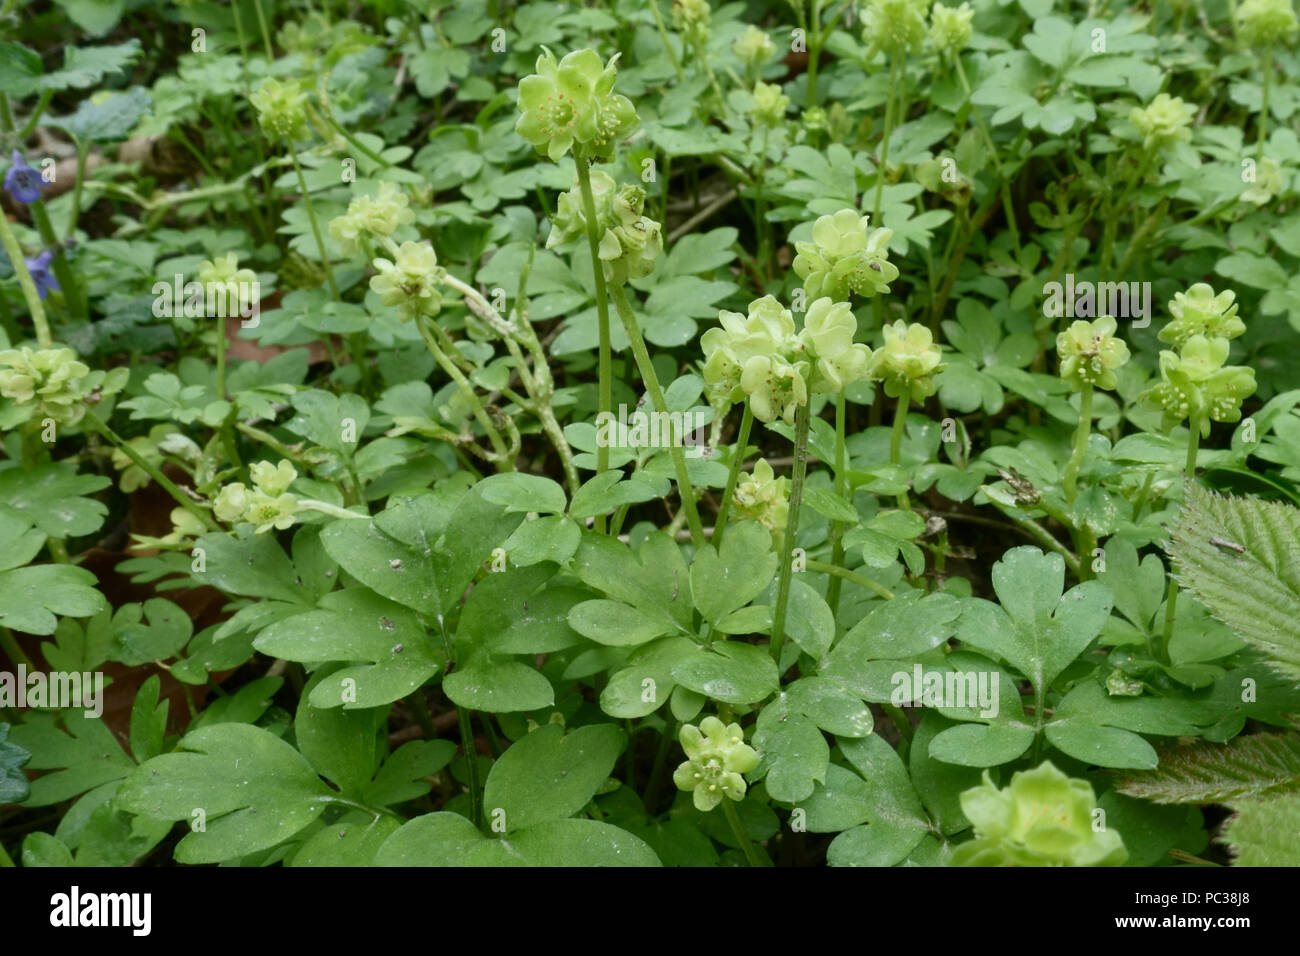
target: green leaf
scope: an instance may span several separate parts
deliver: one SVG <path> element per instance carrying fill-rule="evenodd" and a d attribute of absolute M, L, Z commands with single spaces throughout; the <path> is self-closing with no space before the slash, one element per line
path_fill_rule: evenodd
<path fill-rule="evenodd" d="M 75 864 L 71 851 L 64 843 L 48 833 L 37 831 L 28 834 L 23 842 L 21 858 L 23 867 L 70 867 Z"/>
<path fill-rule="evenodd" d="M 661 531 L 647 537 L 635 556 L 628 546 L 607 536 L 585 533 L 574 559 L 573 571 L 582 582 L 616 600 L 653 614 L 667 614 L 684 629 L 689 629 L 693 620 L 690 583 L 686 566 L 677 543 Z"/>
<path fill-rule="evenodd" d="M 350 665 L 334 671 L 312 688 L 309 699 L 316 708 L 344 707 L 349 710 L 379 707 L 407 695 L 433 676 L 444 662 L 444 652 L 436 646 L 417 616 L 402 606 L 382 598 L 362 587 L 333 592 L 321 599 L 322 608 L 281 620 L 264 629 L 253 642 L 257 649 L 272 656 L 310 664 L 331 661 L 346 662 Z"/>
<path fill-rule="evenodd" d="M 1300 536 L 1300 508 L 1253 498 L 1224 498 L 1194 486 L 1190 487 L 1170 547 L 1180 585 L 1194 594 L 1216 618 L 1267 656 L 1274 667 L 1294 681 L 1300 681 L 1300 632 L 1295 625 L 1300 619 L 1300 554 L 1294 543 Z"/>
<path fill-rule="evenodd" d="M 542 823 L 570 817 L 587 805 L 610 774 L 626 742 L 623 732 L 614 724 L 599 724 L 580 727 L 567 734 L 557 724 L 546 724 L 517 741 L 492 765 L 484 790 L 484 811 L 496 824 L 499 819 L 507 834 Z"/>
<path fill-rule="evenodd" d="M 1002 607 L 982 599 L 967 599 L 958 624 L 957 636 L 967 645 L 1008 662 L 1042 691 L 1089 646 L 1103 626 L 1111 608 L 1110 591 L 1097 581 L 1084 582 L 1063 595 L 1065 566 L 1062 557 L 1028 546 L 1011 549 L 995 564 L 992 573 L 993 585 Z"/>
<path fill-rule="evenodd" d="M 284 424 L 287 429 L 341 456 L 349 457 L 355 452 L 370 416 L 369 406 L 361 397 L 350 393 L 339 396 L 317 389 L 311 389 L 294 394 L 292 401 L 297 414 Z"/>
<path fill-rule="evenodd" d="M 557 482 L 544 477 L 517 472 L 509 472 L 488 477 L 478 483 L 477 487 L 485 500 L 503 506 L 510 512 L 534 512 L 559 515 L 564 513 L 567 500 L 563 489 Z"/>
<path fill-rule="evenodd" d="M 1300 845 L 1292 838 L 1284 837 L 1300 832 L 1300 795 L 1289 794 L 1284 796 L 1262 797 L 1239 801 L 1233 805 L 1237 812 L 1229 821 L 1224 832 L 1224 839 L 1235 852 L 1235 866 L 1300 867 Z"/>
<path fill-rule="evenodd" d="M 1208 722 L 1212 715 L 1212 709 L 1203 704 L 1174 698 L 1124 698 L 1111 696 L 1096 682 L 1083 682 L 1074 686 L 1057 707 L 1046 727 L 1047 740 L 1067 754 L 1086 763 L 1121 769 L 1152 769 L 1158 764 L 1156 751 L 1140 734 L 1176 736 L 1196 734 L 1198 719 Z"/>
<path fill-rule="evenodd" d="M 554 689 L 545 676 L 529 665 L 513 660 L 496 660 L 482 656 L 463 667 L 459 666 L 443 678 L 443 690 L 450 699 L 459 706 L 491 713 L 502 713 L 541 710 L 554 704 Z"/>
<path fill-rule="evenodd" d="M 841 743 L 842 751 L 866 781 L 870 794 L 867 824 L 842 833 L 828 848 L 828 863 L 833 866 L 852 865 L 892 866 L 906 858 L 931 830 L 930 823 L 910 781 L 901 759 L 892 747 L 880 737 L 873 736 Z"/>
<path fill-rule="evenodd" d="M 30 796 L 24 804 L 30 807 L 40 807 L 62 802 L 100 785 L 125 778 L 137 766 L 126 754 L 106 724 L 98 718 L 86 717 L 81 709 L 62 710 L 58 715 L 40 712 L 30 714 L 23 724 L 13 727 L 10 733 L 10 742 L 32 753 L 28 770 L 55 770 L 32 781 Z M 60 718 L 67 733 L 56 726 Z"/>
<path fill-rule="evenodd" d="M 574 606 L 568 616 L 568 624 L 580 634 L 600 644 L 608 646 L 636 646 L 672 632 L 676 629 L 674 622 L 664 616 L 655 615 L 616 601 L 598 599 L 583 602 Z"/>
<path fill-rule="evenodd" d="M 299 752 L 267 730 L 245 724 L 224 723 L 190 732 L 179 743 L 177 752 L 156 757 L 143 765 L 120 787 L 117 804 L 129 812 L 164 820 L 195 822 L 194 810 L 203 810 L 206 830 L 189 832 L 176 846 L 175 860 L 184 864 L 213 863 L 233 859 L 274 846 L 304 829 L 322 813 L 331 793 Z"/>
<path fill-rule="evenodd" d="M 776 664 L 765 648 L 734 641 L 716 641 L 707 647 L 700 647 L 691 655 L 673 667 L 672 676 L 674 681 L 709 698 L 736 705 L 750 704 L 760 701 L 776 690 L 779 682 Z"/>
<path fill-rule="evenodd" d="M 303 605 L 306 598 L 293 565 L 272 535 L 254 535 L 251 528 L 245 526 L 234 534 L 218 533 L 205 534 L 196 541 L 196 549 L 201 549 L 204 556 L 204 570 L 194 574 L 204 583 L 231 594 L 280 600 Z"/>
<path fill-rule="evenodd" d="M 56 0 L 56 2 L 76 25 L 89 34 L 96 36 L 105 34 L 117 24 L 125 10 L 125 0 Z"/>
<path fill-rule="evenodd" d="M 569 508 L 569 515 L 577 520 L 611 513 L 620 506 L 640 503 L 662 497 L 649 482 L 636 479 L 622 480 L 622 472 L 615 469 L 596 476 L 584 483 L 575 493 Z"/>
<path fill-rule="evenodd" d="M 406 823 L 383 844 L 374 862 L 380 866 L 470 866 L 475 867 L 534 866 L 539 867 L 658 866 L 659 860 L 643 840 L 611 824 L 585 819 L 554 820 L 497 839 L 483 835 L 465 818 L 453 813 L 441 812 L 422 816 Z"/>
<path fill-rule="evenodd" d="M 779 698 L 760 713 L 753 741 L 754 747 L 761 752 L 762 760 L 752 776 L 764 779 L 768 794 L 774 800 L 786 803 L 796 803 L 812 795 L 816 783 L 825 781 L 830 754 L 829 748 L 820 730 L 812 721 L 798 713 L 792 712 Z"/>
<path fill-rule="evenodd" d="M 731 612 L 746 605 L 766 589 L 776 571 L 778 560 L 771 547 L 771 532 L 758 522 L 737 522 L 729 529 L 719 553 L 711 544 L 705 544 L 697 551 L 690 570 L 691 590 L 695 606 L 707 621 L 717 622 Z"/>
<path fill-rule="evenodd" d="M 88 47 L 70 46 L 65 48 L 63 68 L 44 75 L 39 82 L 40 89 L 55 92 L 73 88 L 84 89 L 97 85 L 107 76 L 123 73 L 138 59 L 142 51 L 140 41 L 134 37 L 119 45 Z"/>
<path fill-rule="evenodd" d="M 374 775 L 380 758 L 380 729 L 387 724 L 388 707 L 364 709 L 321 708 L 311 705 L 310 694 L 330 673 L 326 670 L 315 673 L 304 688 L 294 720 L 294 735 L 298 749 L 318 773 L 335 783 L 346 797 L 358 800 Z"/>
<path fill-rule="evenodd" d="M 1124 775 L 1117 788 L 1127 795 L 1162 804 L 1198 803 L 1227 803 L 1237 799 L 1270 793 L 1300 790 L 1300 734 L 1260 734 L 1237 737 L 1223 745 L 1199 741 L 1189 746 L 1171 747 L 1159 751 L 1159 768 Z"/>
<path fill-rule="evenodd" d="M 868 821 L 870 814 L 871 789 L 857 773 L 836 764 L 829 764 L 825 782 L 817 784 L 812 795 L 800 804 L 806 815 L 805 821 L 807 830 L 814 833 L 835 833 L 848 830 Z"/>
<path fill-rule="evenodd" d="M 401 821 L 387 815 L 377 818 L 358 811 L 352 811 L 337 821 L 321 829 L 303 843 L 286 865 L 296 867 L 371 867 L 379 850 L 387 838 L 399 829 Z"/>
<path fill-rule="evenodd" d="M 137 86 L 124 91 L 102 92 L 80 101 L 77 110 L 69 116 L 44 119 L 45 125 L 61 129 L 82 143 L 119 141 L 125 139 L 140 121 L 152 108 L 152 98 L 145 88 Z"/>
<path fill-rule="evenodd" d="M 30 794 L 30 785 L 21 768 L 32 758 L 30 752 L 14 743 L 6 741 L 12 727 L 8 724 L 0 724 L 0 806 L 24 802 Z"/>
<path fill-rule="evenodd" d="M 25 565 L 40 552 L 46 541 L 46 535 L 32 526 L 25 518 L 10 512 L 0 511 L 0 572 Z"/>
<path fill-rule="evenodd" d="M 108 606 L 104 598 L 95 588 L 96 576 L 84 568 L 62 564 L 42 564 L 23 567 L 0 573 L 0 624 L 11 629 L 37 635 L 54 634 L 57 624 L 55 614 L 72 617 L 90 617 Z"/>
<path fill-rule="evenodd" d="M 961 607 L 959 600 L 951 595 L 943 593 L 924 595 L 919 592 L 912 592 L 880 604 L 848 632 L 832 654 L 833 658 L 842 654 L 871 659 L 901 659 L 924 653 L 938 646 L 954 634 Z"/>
<path fill-rule="evenodd" d="M 381 807 L 394 805 L 418 798 L 429 792 L 431 785 L 425 778 L 437 773 L 450 763 L 456 752 L 457 745 L 447 740 L 424 741 L 416 740 L 404 744 L 387 757 L 372 781 L 366 787 L 361 801 L 368 806 Z"/>
<path fill-rule="evenodd" d="M 611 675 L 600 697 L 600 706 L 605 713 L 619 719 L 644 717 L 658 709 L 673 693 L 677 685 L 673 677 L 674 667 L 693 659 L 699 648 L 692 640 L 682 637 L 667 637 L 641 647 L 629 658 L 628 664 Z"/>
<path fill-rule="evenodd" d="M 130 718 L 129 737 L 131 752 L 137 762 L 143 762 L 161 753 L 166 729 L 169 701 L 159 702 L 161 683 L 159 675 L 155 673 L 142 683 L 134 700 Z"/>
<path fill-rule="evenodd" d="M 30 470 L 15 468 L 0 470 L 0 513 L 21 518 L 51 537 L 62 539 L 90 534 L 100 529 L 108 508 L 98 500 L 82 497 L 110 486 L 112 481 L 102 475 L 78 475 L 75 466 L 67 462 L 49 462 Z"/>
<path fill-rule="evenodd" d="M 156 660 L 167 660 L 177 655 L 192 637 L 192 622 L 190 616 L 181 608 L 170 601 L 160 598 L 152 598 L 141 604 L 127 604 L 118 609 L 113 618 L 114 635 L 111 650 L 111 659 L 130 666 L 140 666 Z M 147 617 L 148 624 L 143 623 Z"/>

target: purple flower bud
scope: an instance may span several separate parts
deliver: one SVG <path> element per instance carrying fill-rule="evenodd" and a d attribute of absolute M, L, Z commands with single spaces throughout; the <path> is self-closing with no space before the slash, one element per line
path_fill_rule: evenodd
<path fill-rule="evenodd" d="M 56 277 L 50 270 L 53 254 L 51 250 L 46 250 L 33 258 L 25 258 L 25 262 L 42 301 L 46 298 L 50 289 L 61 290 Z"/>
<path fill-rule="evenodd" d="M 26 164 L 18 150 L 12 152 L 12 165 L 5 175 L 3 182 L 4 189 L 16 200 L 25 204 L 29 204 L 41 198 L 42 180 L 39 172 Z"/>

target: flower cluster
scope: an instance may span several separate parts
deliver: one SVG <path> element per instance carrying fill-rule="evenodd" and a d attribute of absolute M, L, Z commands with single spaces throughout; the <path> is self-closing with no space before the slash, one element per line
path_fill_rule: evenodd
<path fill-rule="evenodd" d="M 887 243 L 893 234 L 892 230 L 883 228 L 869 229 L 870 218 L 852 209 L 843 209 L 835 213 L 818 218 L 812 228 L 812 241 L 797 242 L 793 268 L 802 280 L 809 300 L 826 295 L 836 300 L 847 300 L 851 294 L 868 297 L 889 291 L 889 283 L 899 276 L 899 271 L 888 259 Z"/>
<path fill-rule="evenodd" d="M 863 23 L 862 40 L 867 46 L 867 57 L 872 58 L 878 50 L 889 55 L 902 54 L 919 49 L 926 34 L 925 13 L 925 0 L 868 0 L 866 9 L 862 15 Z"/>
<path fill-rule="evenodd" d="M 12 151 L 11 164 L 3 179 L 3 188 L 17 201 L 24 204 L 30 204 L 40 199 L 43 182 L 39 172 L 25 162 L 19 151 L 16 149 Z"/>
<path fill-rule="evenodd" d="M 1186 339 L 1179 352 L 1165 350 L 1160 353 L 1159 365 L 1161 381 L 1142 394 L 1141 399 L 1145 407 L 1164 410 L 1164 427 L 1170 428 L 1186 419 L 1199 427 L 1202 438 L 1209 435 L 1211 421 L 1234 422 L 1241 418 L 1240 404 L 1256 390 L 1255 372 L 1251 367 L 1225 365 L 1230 347 L 1229 340 L 1219 337 L 1208 338 L 1198 334 Z"/>
<path fill-rule="evenodd" d="M 384 305 L 397 307 L 400 317 L 406 322 L 420 317 L 436 315 L 441 310 L 442 299 L 438 286 L 445 274 L 445 270 L 438 266 L 436 253 L 428 243 L 407 241 L 398 248 L 394 260 L 376 258 L 373 263 L 378 273 L 370 279 L 370 289 L 379 294 Z"/>
<path fill-rule="evenodd" d="M 1093 386 L 1105 389 L 1114 389 L 1117 384 L 1115 371 L 1129 360 L 1130 352 L 1125 342 L 1115 336 L 1117 324 L 1113 317 L 1103 316 L 1091 322 L 1081 320 L 1073 322 L 1066 330 L 1058 334 L 1056 344 L 1060 365 L 1060 376 L 1075 388 L 1080 390 L 1085 386 Z"/>
<path fill-rule="evenodd" d="M 883 328 L 884 345 L 874 353 L 870 371 L 872 376 L 883 380 L 886 395 L 895 398 L 907 397 L 911 402 L 920 403 L 938 390 L 932 377 L 944 368 L 941 350 L 934 342 L 930 330 L 924 325 L 898 320 Z"/>
<path fill-rule="evenodd" d="M 598 248 L 607 281 L 621 285 L 629 279 L 643 277 L 651 272 L 663 250 L 662 231 L 659 223 L 643 214 L 645 192 L 640 186 L 626 185 L 620 188 L 609 175 L 599 170 L 589 173 L 596 218 L 597 234 L 601 237 Z M 576 240 L 586 234 L 587 223 L 580 185 L 576 181 L 573 187 L 559 198 L 546 248 Z"/>
<path fill-rule="evenodd" d="M 734 42 L 732 48 L 733 53 L 751 70 L 758 70 L 775 55 L 775 44 L 764 30 L 750 24 Z"/>
<path fill-rule="evenodd" d="M 688 760 L 678 767 L 673 776 L 674 782 L 681 791 L 693 791 L 693 802 L 697 809 L 706 812 L 716 808 L 725 796 L 737 802 L 743 799 L 747 786 L 742 774 L 752 771 L 759 764 L 759 753 L 743 742 L 743 731 L 739 724 L 724 725 L 718 717 L 710 716 L 703 719 L 698 727 L 688 724 L 682 727 L 679 738 Z"/>
<path fill-rule="evenodd" d="M 1160 93 L 1145 107 L 1134 107 L 1129 114 L 1130 121 L 1142 136 L 1144 148 L 1154 150 L 1164 150 L 1178 143 L 1191 140 L 1191 122 L 1196 113 L 1196 107 L 1166 93 Z"/>
<path fill-rule="evenodd" d="M 972 21 L 974 12 L 968 3 L 964 2 L 959 7 L 948 7 L 941 3 L 936 2 L 932 9 L 931 16 L 930 37 L 937 52 L 942 56 L 957 55 L 969 45 L 972 37 Z"/>
<path fill-rule="evenodd" d="M 109 373 L 90 370 L 70 348 L 35 349 L 25 347 L 0 351 L 0 396 L 12 399 L 20 409 L 6 414 L 4 423 L 6 427 L 34 418 L 38 420 L 51 419 L 62 425 L 75 425 L 84 417 L 86 399 L 97 391 L 100 396 L 120 391 L 129 375 L 129 369 L 121 368 Z"/>
<path fill-rule="evenodd" d="M 1299 25 L 1290 0 L 1245 0 L 1236 11 L 1236 32 L 1240 41 L 1248 47 L 1261 48 L 1279 44 L 1287 44 L 1295 34 Z"/>
<path fill-rule="evenodd" d="M 376 196 L 358 196 L 350 202 L 346 213 L 331 220 L 329 230 L 331 237 L 338 242 L 346 255 L 354 255 L 361 251 L 363 241 L 392 235 L 400 227 L 414 221 L 414 213 L 409 208 L 409 196 L 394 183 L 381 182 Z"/>
<path fill-rule="evenodd" d="M 1216 295 L 1212 287 L 1205 283 L 1197 283 L 1189 288 L 1186 293 L 1176 293 L 1169 305 L 1169 310 L 1174 319 L 1157 334 L 1160 340 L 1178 348 L 1184 345 L 1192 336 L 1202 335 L 1208 338 L 1217 337 L 1233 339 L 1245 332 L 1245 323 L 1237 316 L 1238 308 L 1233 290 L 1226 290 Z"/>
<path fill-rule="evenodd" d="M 790 103 L 789 97 L 784 95 L 779 85 L 760 82 L 755 85 L 752 95 L 752 103 L 750 114 L 756 126 L 774 128 L 783 123 Z"/>
<path fill-rule="evenodd" d="M 756 521 L 764 525 L 775 535 L 782 535 L 788 522 L 789 499 L 789 479 L 783 476 L 777 479 L 770 464 L 762 457 L 755 463 L 752 473 L 743 477 L 737 484 L 733 494 L 733 510 L 737 518 Z"/>
<path fill-rule="evenodd" d="M 246 522 L 255 525 L 257 535 L 273 529 L 284 530 L 293 525 L 299 507 L 297 498 L 288 493 L 288 489 L 299 474 L 288 460 L 273 466 L 269 461 L 261 461 L 249 467 L 254 486 L 251 490 L 242 483 L 233 483 L 223 487 L 213 502 L 213 511 L 218 519 L 228 524 Z"/>
<path fill-rule="evenodd" d="M 1261 157 L 1257 164 L 1253 183 L 1241 193 L 1241 200 L 1257 205 L 1266 205 L 1287 188 L 1287 180 L 1279 163 L 1271 157 Z"/>
<path fill-rule="evenodd" d="M 296 83 L 282 83 L 273 78 L 266 78 L 249 96 L 249 101 L 257 111 L 259 123 L 264 132 L 272 139 L 284 139 L 293 141 L 301 138 L 306 128 L 307 95 Z"/>
<path fill-rule="evenodd" d="M 708 0 L 673 0 L 672 13 L 674 27 L 690 45 L 702 46 L 707 44 L 710 34 L 711 8 Z"/>
<path fill-rule="evenodd" d="M 536 73 L 520 80 L 518 106 L 521 114 L 516 123 L 516 132 L 555 162 L 572 148 L 581 149 L 586 158 L 608 159 L 615 141 L 629 134 L 637 124 L 635 108 L 626 97 L 612 93 L 615 80 L 617 55 L 604 64 L 595 50 L 585 49 L 569 53 L 557 62 L 550 50 L 545 47 L 536 62 Z"/>
<path fill-rule="evenodd" d="M 1115 866 L 1126 862 L 1128 855 L 1120 835 L 1114 830 L 1093 828 L 1093 812 L 1097 806 L 1094 791 L 1087 781 L 1070 778 L 1048 761 L 1033 770 L 1014 773 L 1008 787 L 998 790 L 985 770 L 982 785 L 964 791 L 959 798 L 963 812 L 975 827 L 976 838 L 957 847 L 951 862 L 956 866 Z"/>

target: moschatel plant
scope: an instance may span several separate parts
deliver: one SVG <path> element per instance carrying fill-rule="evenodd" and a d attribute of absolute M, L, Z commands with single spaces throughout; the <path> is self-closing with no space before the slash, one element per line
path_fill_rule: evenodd
<path fill-rule="evenodd" d="M 0 224 L 0 773 L 0 864 L 1076 866 L 1300 863 L 1297 508 L 1300 503 L 1300 332 L 1296 16 L 1287 0 L 1114 9 L 1080 0 L 673 3 L 344 5 L 327 0 L 309 12 L 195 5 L 169 10 L 65 3 L 44 17 L 89 38 L 58 53 L 34 20 L 0 44 L 0 145 L 6 213 Z M 107 674 L 101 712 L 53 689 Z M 141 43 L 185 29 L 186 53 Z"/>

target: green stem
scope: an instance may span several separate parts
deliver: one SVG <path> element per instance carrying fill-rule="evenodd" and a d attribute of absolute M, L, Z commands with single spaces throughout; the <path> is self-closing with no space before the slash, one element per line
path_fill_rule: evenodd
<path fill-rule="evenodd" d="M 12 662 L 21 664 L 30 669 L 34 667 L 33 663 L 18 643 L 9 628 L 0 626 L 0 647 L 10 658 Z"/>
<path fill-rule="evenodd" d="M 1166 612 L 1160 652 L 1161 659 L 1169 662 L 1169 647 L 1173 634 L 1176 617 L 1176 608 L 1178 593 L 1178 587 L 1173 572 L 1172 558 L 1167 591 Z M 1200 421 L 1194 418 L 1189 420 L 1189 443 L 1184 472 L 1184 488 L 1189 488 L 1195 479 L 1195 466 L 1200 436 Z"/>
<path fill-rule="evenodd" d="M 734 836 L 740 844 L 750 867 L 762 867 L 764 864 L 741 822 L 732 800 L 724 796 L 722 800 L 723 810 Z"/>
<path fill-rule="evenodd" d="M 794 464 L 787 521 L 780 560 L 777 597 L 773 618 L 771 641 L 772 653 L 779 669 L 793 567 L 792 556 L 795 545 L 806 471 L 808 438 L 811 413 L 809 404 L 798 406 L 796 413 L 794 443 Z"/>
<path fill-rule="evenodd" d="M 650 0 L 649 5 L 655 19 L 657 28 L 665 48 L 676 72 L 679 83 L 684 83 L 686 79 L 682 65 L 671 43 L 661 12 L 658 7 L 658 0 Z"/>
<path fill-rule="evenodd" d="M 0 241 L 3 245 L 19 283 L 20 288 L 27 303 L 35 330 L 38 344 L 42 349 L 52 349 L 53 342 L 40 295 L 28 269 L 21 249 L 6 217 L 0 213 Z"/>
<path fill-rule="evenodd" d="M 578 181 L 583 201 L 586 230 L 593 271 L 598 322 L 598 383 L 599 393 L 598 412 L 601 419 L 612 413 L 612 367 L 608 293 L 602 261 L 599 256 L 600 235 L 588 161 L 585 156 L 575 155 Z M 609 448 L 597 445 L 597 475 L 602 474 L 609 469 Z M 595 531 L 603 533 L 605 529 L 605 516 L 596 516 Z"/>
<path fill-rule="evenodd" d="M 340 293 L 333 276 L 332 267 L 326 248 L 301 166 L 295 152 L 291 148 L 289 152 L 296 174 L 311 228 L 326 275 L 327 282 L 332 296 L 336 301 L 340 299 Z"/>
<path fill-rule="evenodd" d="M 634 313 L 621 286 L 615 285 L 609 290 L 621 318 L 643 381 L 650 396 L 653 408 L 665 421 L 669 420 L 666 401 Z M 675 435 L 670 442 L 669 451 L 675 470 L 682 507 L 685 513 L 694 546 L 698 549 L 705 543 L 705 536 L 698 512 L 693 486 L 687 469 L 684 451 Z"/>
<path fill-rule="evenodd" d="M 265 17 L 262 0 L 254 0 L 255 7 L 266 54 L 268 60 L 274 60 L 274 56 Z"/>
<path fill-rule="evenodd" d="M 216 367 L 217 392 L 219 400 L 226 400 L 225 380 L 226 376 L 226 318 L 223 314 L 217 316 L 217 344 Z"/>
<path fill-rule="evenodd" d="M 810 19 L 808 25 L 807 37 L 808 55 L 806 108 L 811 109 L 817 104 L 817 87 L 819 59 L 823 37 L 821 31 L 821 0 L 813 0 Z"/>
<path fill-rule="evenodd" d="M 144 471 L 180 505 L 201 521 L 208 530 L 216 532 L 220 528 L 203 509 L 161 472 L 158 467 L 144 458 L 132 446 L 113 431 L 91 408 L 86 407 L 84 420 L 95 431 L 122 451 L 133 463 Z"/>
<path fill-rule="evenodd" d="M 910 396 L 905 394 L 898 399 L 890 439 L 890 464 L 897 466 L 901 464 L 901 442 L 905 432 L 906 422 L 906 417 L 910 402 Z M 908 493 L 904 490 L 897 498 L 899 508 L 906 511 L 911 510 Z"/>
<path fill-rule="evenodd" d="M 848 499 L 848 480 L 846 462 L 846 441 L 845 437 L 846 421 L 846 403 L 844 391 L 840 390 L 836 395 L 836 417 L 835 421 L 836 435 L 835 492 L 842 499 Z M 832 545 L 831 565 L 840 567 L 843 563 L 845 551 L 842 540 L 845 527 L 844 522 L 834 521 L 829 532 Z M 828 583 L 826 599 L 833 616 L 837 613 L 842 581 L 840 576 L 833 576 Z"/>
<path fill-rule="evenodd" d="M 1263 158 L 1266 141 L 1269 116 L 1269 97 L 1271 81 L 1273 53 L 1271 46 L 1266 48 L 1263 57 L 1263 74 L 1262 95 L 1257 146 L 1258 157 Z"/>
<path fill-rule="evenodd" d="M 429 352 L 447 375 L 456 383 L 469 405 L 475 418 L 484 430 L 500 462 L 508 466 L 506 446 L 499 432 L 491 422 L 471 384 L 455 364 L 438 345 L 429 329 L 425 317 L 417 317 L 416 324 Z"/>
<path fill-rule="evenodd" d="M 721 547 L 723 535 L 726 526 L 733 497 L 746 454 L 753 422 L 753 413 L 749 403 L 746 399 L 729 474 L 717 515 L 715 519 L 712 543 L 717 548 Z"/>
<path fill-rule="evenodd" d="M 893 106 L 898 70 L 898 57 L 890 55 L 890 77 L 886 103 L 886 110 L 884 130 L 881 146 L 880 168 L 872 218 L 873 227 L 880 225 L 879 219 L 885 180 L 887 172 L 887 162 L 890 138 L 894 121 Z"/>
<path fill-rule="evenodd" d="M 33 225 L 35 225 L 44 245 L 53 252 L 52 267 L 58 281 L 70 314 L 75 318 L 86 318 L 86 304 L 76 277 L 67 260 L 61 243 L 54 229 L 43 200 L 39 199 L 29 206 L 32 216 Z"/>
<path fill-rule="evenodd" d="M 1085 383 L 1081 392 L 1080 401 L 1079 421 L 1074 440 L 1072 454 L 1069 460 L 1064 477 L 1064 489 L 1067 501 L 1070 505 L 1074 504 L 1077 494 L 1077 477 L 1086 453 L 1092 418 L 1092 404 L 1094 388 L 1092 384 Z"/>
<path fill-rule="evenodd" d="M 466 772 L 471 808 L 471 819 L 475 826 L 481 828 L 483 820 L 482 795 L 480 791 L 478 776 L 477 749 L 474 742 L 471 719 L 472 711 L 457 704 L 458 725 L 463 750 L 466 761 Z M 448 662 L 444 674 L 454 666 L 456 657 L 452 642 L 447 632 L 443 616 L 439 614 L 436 618 L 439 628 L 441 639 Z"/>
<path fill-rule="evenodd" d="M 805 562 L 808 570 L 829 574 L 833 576 L 832 583 L 836 583 L 837 578 L 847 580 L 866 588 L 884 599 L 891 600 L 895 598 L 895 594 L 876 581 L 858 572 L 843 567 L 837 564 L 830 564 L 810 559 Z"/>

